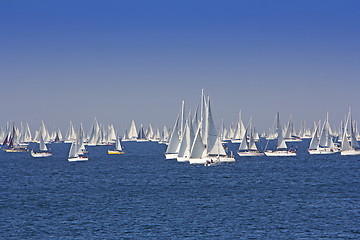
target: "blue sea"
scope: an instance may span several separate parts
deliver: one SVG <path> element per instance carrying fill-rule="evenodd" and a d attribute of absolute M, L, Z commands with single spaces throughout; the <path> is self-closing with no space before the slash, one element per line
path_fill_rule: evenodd
<path fill-rule="evenodd" d="M 309 141 L 293 144 L 298 147 L 298 156 L 286 158 L 270 157 L 237 158 L 237 162 L 207 167 L 200 165 L 196 166 L 164 159 L 165 146 L 152 142 L 123 142 L 125 155 L 108 155 L 107 150 L 113 146 L 88 147 L 90 161 L 69 163 L 67 157 L 70 145 L 64 143 L 47 145 L 53 150 L 53 157 L 41 159 L 32 158 L 29 153 L 7 153 L 0 150 L 0 239 L 360 239 L 360 156 L 346 157 L 338 155 L 326 155 L 311 156 L 305 152 Z M 230 145 L 230 149 L 236 151 L 237 145 Z M 266 142 L 261 142 L 260 146 L 264 146 Z M 30 145 L 36 149 L 36 144 Z"/>

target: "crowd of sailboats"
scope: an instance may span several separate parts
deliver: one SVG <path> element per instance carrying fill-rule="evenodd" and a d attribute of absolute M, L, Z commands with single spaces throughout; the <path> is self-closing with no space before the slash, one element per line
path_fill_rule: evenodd
<path fill-rule="evenodd" d="M 245 125 L 242 117 L 242 113 L 240 109 L 237 122 L 225 128 L 223 120 L 217 129 L 214 119 L 210 96 L 206 96 L 202 89 L 201 97 L 194 111 L 184 109 L 186 104 L 183 100 L 173 127 L 154 128 L 150 123 L 146 129 L 141 123 L 138 128 L 133 119 L 121 138 L 115 129 L 113 124 L 99 124 L 95 117 L 90 130 L 87 135 L 81 123 L 77 132 L 71 120 L 64 138 L 60 130 L 55 128 L 50 132 L 43 121 L 32 136 L 28 123 L 20 123 L 19 128 L 15 123 L 7 122 L 5 129 L 0 128 L 0 142 L 4 151 L 9 152 L 27 152 L 29 143 L 33 142 L 38 143 L 29 153 L 34 157 L 51 157 L 53 153 L 47 144 L 63 142 L 71 144 L 68 157 L 68 161 L 88 161 L 87 146 L 115 145 L 113 150 L 108 150 L 108 154 L 125 154 L 121 142 L 155 142 L 166 145 L 165 159 L 175 159 L 179 162 L 188 162 L 192 164 L 209 164 L 225 162 L 235 162 L 234 153 L 230 150 L 237 146 L 236 153 L 238 157 L 273 156 L 297 156 L 296 149 L 293 145 L 305 139 L 311 139 L 307 151 L 310 155 L 321 154 L 360 155 L 360 148 L 358 142 L 360 136 L 356 121 L 352 119 L 351 109 L 341 122 L 338 130 L 331 129 L 328 112 L 326 115 L 324 121 L 314 122 L 312 129 L 306 127 L 305 121 L 301 122 L 300 131 L 296 132 L 291 114 L 287 123 L 282 126 L 280 120 L 280 112 L 276 113 L 274 123 L 267 133 L 263 132 L 259 134 L 251 116 L 247 125 Z M 265 148 L 260 150 L 257 145 L 261 139 L 266 142 Z"/>
<path fill-rule="evenodd" d="M 236 162 L 232 152 L 227 152 L 222 143 L 221 144 L 220 134 L 217 129 L 214 121 L 210 101 L 210 96 L 206 97 L 203 90 L 201 97 L 194 114 L 189 113 L 187 117 L 185 117 L 185 104 L 183 100 L 180 111 L 175 122 L 165 154 L 166 159 L 175 159 L 180 162 L 188 162 L 191 164 L 205 164 L 221 162 Z"/>

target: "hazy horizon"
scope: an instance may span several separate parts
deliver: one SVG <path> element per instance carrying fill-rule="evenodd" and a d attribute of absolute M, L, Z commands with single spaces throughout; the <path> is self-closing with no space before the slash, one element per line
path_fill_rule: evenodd
<path fill-rule="evenodd" d="M 309 128 L 315 121 L 323 120 L 328 110 L 332 127 L 338 128 L 351 104 L 354 121 L 360 119 L 360 110 L 357 104 L 360 83 L 358 79 L 360 72 L 360 34 L 358 24 L 360 20 L 360 2 L 354 1 L 150 1 L 9 1 L 1 3 L 0 16 L 0 54 L 0 68 L 2 107 L 0 126 L 4 127 L 7 121 L 13 120 L 19 125 L 21 121 L 29 123 L 32 132 L 39 128 L 43 119 L 49 130 L 60 128 L 64 135 L 71 120 L 78 130 L 81 121 L 87 131 L 96 116 L 99 123 L 112 124 L 122 133 L 134 119 L 138 127 L 142 123 L 147 129 L 148 123 L 161 128 L 165 125 L 172 127 L 181 105 L 181 100 L 185 100 L 187 108 L 195 109 L 203 87 L 210 97 L 214 116 L 218 124 L 223 118 L 226 125 L 236 122 L 241 108 L 244 124 L 252 117 L 259 132 L 271 128 L 276 112 L 280 112 L 281 123 L 286 123 L 292 113 L 296 131 L 305 119 Z"/>

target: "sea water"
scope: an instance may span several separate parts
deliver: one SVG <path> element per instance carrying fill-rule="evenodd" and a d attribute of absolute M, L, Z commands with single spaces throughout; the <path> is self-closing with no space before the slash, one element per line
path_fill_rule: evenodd
<path fill-rule="evenodd" d="M 70 145 L 64 143 L 47 145 L 53 150 L 53 158 L 32 158 L 30 153 L 8 153 L 0 150 L 0 239 L 321 239 L 360 239 L 360 156 L 344 157 L 339 154 L 310 156 L 306 151 L 309 141 L 298 143 L 289 143 L 298 147 L 298 157 L 236 157 L 237 162 L 209 167 L 178 162 L 164 159 L 165 146 L 152 142 L 123 142 L 125 155 L 108 155 L 106 151 L 114 146 L 88 147 L 90 161 L 68 163 L 67 158 Z M 239 144 L 228 147 L 235 152 Z M 259 146 L 264 147 L 266 142 L 261 142 Z M 36 148 L 35 143 L 29 146 Z"/>

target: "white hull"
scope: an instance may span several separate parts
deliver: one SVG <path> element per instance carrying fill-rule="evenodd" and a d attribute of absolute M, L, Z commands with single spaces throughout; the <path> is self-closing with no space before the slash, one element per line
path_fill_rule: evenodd
<path fill-rule="evenodd" d="M 253 152 L 249 151 L 251 152 L 237 152 L 238 155 L 243 157 L 250 156 L 262 156 L 265 154 L 258 152 Z"/>
<path fill-rule="evenodd" d="M 167 159 L 177 159 L 177 155 L 179 154 L 175 153 L 171 153 L 167 154 L 165 153 L 166 160 Z"/>
<path fill-rule="evenodd" d="M 291 156 L 296 156 L 296 153 L 295 152 L 283 151 L 266 151 L 263 153 L 267 156 L 286 156 L 284 157 Z"/>
<path fill-rule="evenodd" d="M 220 162 L 235 162 L 235 158 L 227 157 L 220 157 L 221 158 L 215 160 L 218 160 Z"/>
<path fill-rule="evenodd" d="M 208 161 L 210 161 L 210 158 L 190 158 L 189 161 L 190 164 L 204 164 Z"/>
<path fill-rule="evenodd" d="M 188 162 L 189 161 L 189 157 L 178 157 L 176 158 L 178 162 Z"/>
<path fill-rule="evenodd" d="M 39 153 L 31 151 L 31 155 L 34 157 L 48 157 L 52 156 L 52 153 L 48 152 L 39 152 Z"/>
<path fill-rule="evenodd" d="M 318 149 L 312 150 L 308 150 L 309 154 L 313 155 L 314 153 L 314 155 L 317 154 L 334 154 L 338 152 L 338 150 L 336 149 L 325 148 L 323 149 Z"/>
<path fill-rule="evenodd" d="M 348 150 L 344 151 L 341 151 L 341 155 L 347 156 L 354 155 L 360 155 L 360 151 L 358 150 Z"/>
<path fill-rule="evenodd" d="M 140 140 L 136 140 L 136 142 L 149 142 L 149 140 L 143 139 L 138 139 Z"/>
<path fill-rule="evenodd" d="M 86 157 L 76 157 L 72 158 L 68 158 L 69 163 L 70 162 L 79 161 L 88 161 L 88 158 Z"/>
<path fill-rule="evenodd" d="M 205 163 L 213 161 L 213 163 L 218 162 L 218 163 L 223 162 L 227 162 L 227 163 L 231 162 L 235 162 L 235 158 L 227 157 L 221 157 L 215 156 L 213 157 L 197 158 L 189 159 L 189 163 L 192 164 L 205 164 Z"/>
<path fill-rule="evenodd" d="M 234 139 L 230 141 L 233 143 L 241 143 L 242 140 L 240 139 Z"/>

